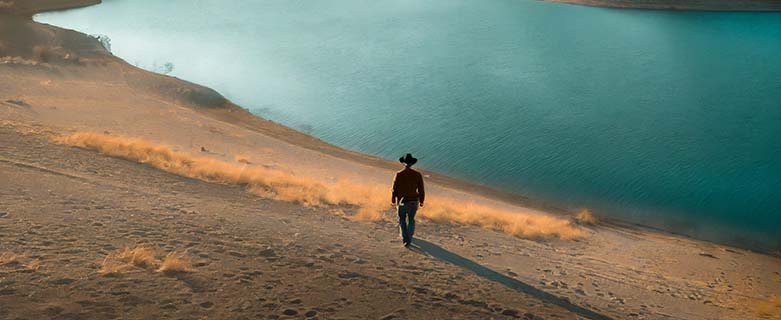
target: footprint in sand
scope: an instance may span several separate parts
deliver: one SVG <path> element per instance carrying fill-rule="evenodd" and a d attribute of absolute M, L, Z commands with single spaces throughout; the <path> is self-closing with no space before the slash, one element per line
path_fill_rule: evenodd
<path fill-rule="evenodd" d="M 339 278 L 345 279 L 349 279 L 356 278 L 360 276 L 358 273 L 352 272 L 345 272 L 345 273 L 338 274 Z"/>
<path fill-rule="evenodd" d="M 240 252 L 234 251 L 229 251 L 228 253 L 229 255 L 237 257 L 242 258 L 246 257 L 246 255 Z"/>
<path fill-rule="evenodd" d="M 284 315 L 291 316 L 296 316 L 298 313 L 298 311 L 294 309 L 285 309 L 283 312 Z"/>
<path fill-rule="evenodd" d="M 58 279 L 50 282 L 53 284 L 56 285 L 67 285 L 72 283 L 76 280 L 68 278 L 61 278 L 63 279 Z"/>
<path fill-rule="evenodd" d="M 65 309 L 61 307 L 55 306 L 49 306 L 51 307 L 47 307 L 44 312 L 51 317 L 53 317 L 59 315 L 63 312 L 65 311 Z"/>
<path fill-rule="evenodd" d="M 247 279 L 250 280 L 254 278 L 263 274 L 263 272 L 261 271 L 245 271 L 247 272 L 243 272 L 241 278 Z"/>
<path fill-rule="evenodd" d="M 16 293 L 16 290 L 8 288 L 6 289 L 0 289 L 0 296 L 12 295 Z"/>
<path fill-rule="evenodd" d="M 256 255 L 263 257 L 270 258 L 276 257 L 276 254 L 274 250 L 270 249 L 266 249 L 261 251 Z"/>

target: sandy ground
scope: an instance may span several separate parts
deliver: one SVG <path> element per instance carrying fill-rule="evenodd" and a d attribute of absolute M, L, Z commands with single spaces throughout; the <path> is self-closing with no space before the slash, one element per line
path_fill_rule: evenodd
<path fill-rule="evenodd" d="M 38 137 L 22 136 L 6 128 L 0 130 L 0 169 L 2 209 L 0 240 L 5 251 L 18 254 L 14 262 L 0 265 L 0 319 L 93 319 L 142 318 L 225 319 L 290 317 L 349 318 L 493 318 L 532 313 L 546 318 L 555 314 L 571 319 L 570 313 L 438 259 L 400 247 L 394 227 L 388 223 L 366 224 L 351 221 L 343 216 L 286 203 L 261 199 L 238 188 L 206 183 L 169 174 L 148 167 L 78 149 L 54 145 Z M 158 259 L 172 251 L 185 253 L 196 271 L 167 275 L 151 268 L 133 267 L 106 276 L 98 272 L 105 257 L 126 247 L 146 246 L 157 251 Z"/>
<path fill-rule="evenodd" d="M 390 208 L 374 221 L 354 221 L 355 205 L 308 206 L 252 193 L 243 185 L 211 183 L 167 173 L 142 164 L 50 142 L 52 137 L 87 131 L 106 135 L 140 138 L 185 152 L 229 163 L 282 170 L 326 181 L 345 180 L 387 186 L 397 164 L 333 147 L 311 137 L 249 115 L 208 88 L 137 69 L 103 51 L 97 42 L 81 34 L 31 22 L 29 16 L 39 1 L 20 1 L 24 10 L 11 6 L 0 11 L 0 146 L 0 319 L 107 319 L 376 318 L 667 319 L 781 319 L 781 258 L 638 228 L 571 224 L 581 234 L 577 237 L 523 237 L 451 221 L 433 221 L 422 216 L 416 249 L 401 248 Z M 563 210 L 430 173 L 431 197 L 459 199 L 489 204 L 497 208 L 570 220 Z M 179 272 L 158 272 L 166 255 L 174 251 L 186 267 Z M 126 248 L 146 247 L 152 252 L 145 264 L 121 254 Z M 56 9 L 80 2 L 56 1 Z"/>

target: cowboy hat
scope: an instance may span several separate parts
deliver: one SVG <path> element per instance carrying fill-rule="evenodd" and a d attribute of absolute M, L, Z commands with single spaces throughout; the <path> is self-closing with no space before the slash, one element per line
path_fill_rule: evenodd
<path fill-rule="evenodd" d="M 413 157 L 410 153 L 408 153 L 404 156 L 399 158 L 399 162 L 404 163 L 408 165 L 412 165 L 416 163 L 418 159 Z"/>

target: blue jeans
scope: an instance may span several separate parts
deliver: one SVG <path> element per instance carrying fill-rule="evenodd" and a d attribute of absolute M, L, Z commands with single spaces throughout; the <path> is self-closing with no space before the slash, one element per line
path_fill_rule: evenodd
<path fill-rule="evenodd" d="M 408 201 L 403 203 L 399 203 L 398 210 L 400 232 L 404 243 L 411 243 L 414 234 L 415 226 L 415 222 L 414 218 L 418 208 L 418 201 Z"/>

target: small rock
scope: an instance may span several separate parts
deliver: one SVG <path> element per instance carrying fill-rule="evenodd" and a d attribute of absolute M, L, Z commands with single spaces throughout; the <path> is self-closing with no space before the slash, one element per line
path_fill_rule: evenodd
<path fill-rule="evenodd" d="M 276 256 L 276 254 L 274 250 L 268 249 L 266 249 L 259 252 L 258 255 L 264 257 L 272 257 Z"/>
<path fill-rule="evenodd" d="M 701 256 L 702 256 L 714 259 L 718 259 L 717 257 L 709 253 L 702 252 L 698 254 Z"/>
<path fill-rule="evenodd" d="M 51 282 L 52 284 L 59 285 L 65 285 L 73 283 L 75 281 L 74 279 L 64 278 L 62 279 L 58 279 Z"/>
<path fill-rule="evenodd" d="M 339 278 L 345 279 L 349 279 L 358 277 L 359 275 L 358 273 L 352 272 L 345 272 L 347 273 L 338 274 Z"/>
<path fill-rule="evenodd" d="M 520 316 L 517 314 L 520 313 L 516 310 L 510 309 L 504 309 L 501 314 L 507 316 L 516 317 Z"/>
<path fill-rule="evenodd" d="M 234 251 L 229 251 L 228 254 L 233 256 L 242 258 L 246 257 L 246 255 L 242 253 Z"/>

